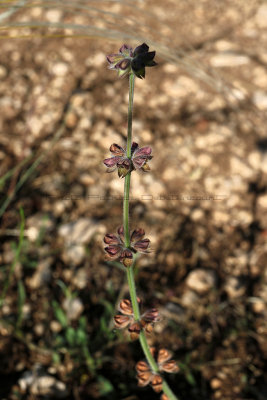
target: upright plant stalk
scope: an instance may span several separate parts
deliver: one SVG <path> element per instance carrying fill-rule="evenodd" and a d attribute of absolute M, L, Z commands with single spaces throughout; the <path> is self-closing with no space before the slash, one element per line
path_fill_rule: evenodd
<path fill-rule="evenodd" d="M 124 187 L 123 214 L 123 221 L 125 240 L 125 245 L 128 247 L 130 244 L 129 217 L 130 184 L 131 172 L 130 172 L 125 176 Z M 128 116 L 127 146 L 127 157 L 130 158 L 131 156 L 132 130 L 133 105 L 134 89 L 134 83 L 135 77 L 132 72 L 129 76 L 129 93 Z M 138 303 L 137 298 L 135 282 L 134 276 L 133 265 L 127 268 L 127 278 L 129 289 L 130 296 L 135 320 L 138 321 L 140 320 L 140 312 Z M 142 329 L 139 336 L 139 340 L 143 351 L 147 361 L 150 367 L 153 372 L 157 373 L 159 370 L 158 366 L 149 348 L 145 334 Z M 163 392 L 172 400 L 178 400 L 177 398 L 171 390 L 166 381 L 163 381 Z"/>
<path fill-rule="evenodd" d="M 118 259 L 125 266 L 131 301 L 125 299 L 120 302 L 119 308 L 120 314 L 114 317 L 115 326 L 120 329 L 128 327 L 131 339 L 139 339 L 146 361 L 139 361 L 136 366 L 138 382 L 139 386 L 151 385 L 155 392 L 162 393 L 159 400 L 179 400 L 176 396 L 161 375 L 161 371 L 170 372 L 178 372 L 178 367 L 174 360 L 170 360 L 171 354 L 168 350 L 162 349 L 157 352 L 154 348 L 149 348 L 145 332 L 150 333 L 153 329 L 153 324 L 159 320 L 159 314 L 157 309 L 153 308 L 142 314 L 140 312 L 134 277 L 134 257 L 136 252 L 147 253 L 150 243 L 149 239 L 144 238 L 145 232 L 141 227 L 130 233 L 129 218 L 129 209 L 131 174 L 135 169 L 149 170 L 148 161 L 152 158 L 151 153 L 152 149 L 148 146 L 139 149 L 138 144 L 132 141 L 133 102 L 135 77 L 145 78 L 145 66 L 151 67 L 157 64 L 153 60 L 156 52 L 149 52 L 149 47 L 144 43 L 134 50 L 126 44 L 122 46 L 119 54 L 112 54 L 107 57 L 111 69 L 115 69 L 120 77 L 129 74 L 129 94 L 128 117 L 127 141 L 125 150 L 116 144 L 112 144 L 110 148 L 113 157 L 104 160 L 104 164 L 108 167 L 108 173 L 117 168 L 119 177 L 124 179 L 123 218 L 123 226 L 118 229 L 118 235 L 108 234 L 104 237 L 105 249 L 108 259 Z"/>

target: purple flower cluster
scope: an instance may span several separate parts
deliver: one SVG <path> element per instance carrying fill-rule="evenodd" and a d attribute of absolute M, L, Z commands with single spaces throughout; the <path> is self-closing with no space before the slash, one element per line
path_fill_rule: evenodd
<path fill-rule="evenodd" d="M 151 153 L 152 149 L 148 146 L 140 148 L 137 143 L 133 142 L 131 146 L 131 156 L 129 159 L 126 154 L 126 150 L 121 147 L 117 144 L 112 144 L 110 147 L 110 152 L 112 153 L 112 157 L 108 158 L 103 161 L 105 165 L 108 169 L 107 172 L 112 172 L 118 168 L 118 174 L 120 178 L 125 177 L 130 171 L 141 169 L 146 172 L 150 170 L 149 166 L 147 162 L 152 159 Z"/>
<path fill-rule="evenodd" d="M 112 234 L 106 234 L 104 238 L 104 243 L 108 245 L 104 249 L 107 256 L 107 260 L 118 260 L 124 264 L 124 266 L 128 267 L 132 265 L 133 259 L 133 254 L 138 252 L 143 253 L 149 253 L 150 240 L 144 237 L 146 232 L 141 228 L 137 229 L 133 231 L 130 237 L 130 246 L 126 248 L 124 241 L 124 230 L 122 226 L 118 230 L 118 235 Z"/>
<path fill-rule="evenodd" d="M 155 56 L 155 51 L 149 52 L 149 47 L 145 42 L 143 44 L 137 47 L 133 50 L 130 46 L 124 44 L 120 49 L 118 54 L 111 54 L 107 56 L 107 60 L 109 64 L 109 68 L 118 72 L 119 77 L 123 77 L 130 73 L 134 73 L 137 77 L 141 79 L 145 78 L 145 67 L 151 67 L 157 65 L 155 61 L 153 60 Z"/>

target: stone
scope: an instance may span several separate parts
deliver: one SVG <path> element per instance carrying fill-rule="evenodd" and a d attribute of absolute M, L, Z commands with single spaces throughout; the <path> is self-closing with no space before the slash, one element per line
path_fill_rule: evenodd
<path fill-rule="evenodd" d="M 67 64 L 63 62 L 58 62 L 54 64 L 53 64 L 51 68 L 51 73 L 54 75 L 61 77 L 65 76 L 67 73 L 69 68 Z"/>
<path fill-rule="evenodd" d="M 45 375 L 45 376 L 36 377 L 35 376 L 30 388 L 30 392 L 34 395 L 39 396 L 47 396 L 50 398 L 64 398 L 68 395 L 67 390 L 65 383 L 62 382 L 58 380 L 54 377 L 49 375 Z"/>
<path fill-rule="evenodd" d="M 266 212 L 267 210 L 267 194 L 263 195 L 262 195 L 258 197 L 258 207 L 259 207 L 265 210 Z"/>
<path fill-rule="evenodd" d="M 196 304 L 196 303 L 199 299 L 199 297 L 194 291 L 190 290 L 187 289 L 182 296 L 181 300 L 181 304 L 186 307 L 190 307 Z"/>
<path fill-rule="evenodd" d="M 260 28 L 267 28 L 267 4 L 262 4 L 258 9 L 258 10 L 255 17 L 256 23 Z"/>
<path fill-rule="evenodd" d="M 7 69 L 2 65 L 0 65 L 0 79 L 4 79 L 7 75 Z"/>
<path fill-rule="evenodd" d="M 67 244 L 66 247 L 63 252 L 62 257 L 63 261 L 67 264 L 71 264 L 72 265 L 77 266 L 82 263 L 86 255 L 86 253 L 84 245 L 80 244 Z"/>
<path fill-rule="evenodd" d="M 246 287 L 242 281 L 240 277 L 230 276 L 226 279 L 224 286 L 224 288 L 230 299 L 234 299 L 244 295 L 246 290 Z"/>
<path fill-rule="evenodd" d="M 200 269 L 196 269 L 196 270 L 191 271 L 187 277 L 186 282 L 187 287 L 199 294 L 201 295 L 206 293 L 216 286 L 216 276 L 215 271 L 211 270 Z"/>
<path fill-rule="evenodd" d="M 53 260 L 52 256 L 42 260 L 38 263 L 38 264 L 34 273 L 32 277 L 27 278 L 26 281 L 29 287 L 33 289 L 36 289 L 49 283 L 52 275 L 51 271 L 51 267 Z"/>
<path fill-rule="evenodd" d="M 63 304 L 63 308 L 65 309 L 67 316 L 68 319 L 71 320 L 77 320 L 81 314 L 83 312 L 84 308 L 82 301 L 77 297 L 78 298 L 70 298 L 68 297 L 64 299 Z"/>
<path fill-rule="evenodd" d="M 233 174 L 236 174 L 249 179 L 253 177 L 254 173 L 253 169 L 246 163 L 238 157 L 237 156 L 233 156 L 230 160 L 231 169 Z"/>
<path fill-rule="evenodd" d="M 266 110 L 267 108 L 267 92 L 265 91 L 258 90 L 254 93 L 253 98 L 253 103 L 261 110 Z"/>
<path fill-rule="evenodd" d="M 105 227 L 97 222 L 90 218 L 80 218 L 76 221 L 72 222 L 61 225 L 58 232 L 60 236 L 64 239 L 67 244 L 84 244 L 89 243 L 93 236 L 97 233 L 105 233 Z"/>

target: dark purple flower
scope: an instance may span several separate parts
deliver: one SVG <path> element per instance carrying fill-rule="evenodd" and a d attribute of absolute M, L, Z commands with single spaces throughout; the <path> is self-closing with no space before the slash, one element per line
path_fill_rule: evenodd
<path fill-rule="evenodd" d="M 120 49 L 118 54 L 112 54 L 107 56 L 107 60 L 109 64 L 109 68 L 117 71 L 119 76 L 122 77 L 128 74 L 133 73 L 139 78 L 141 79 L 145 78 L 145 67 L 151 67 L 157 65 L 154 59 L 156 51 L 149 52 L 149 46 L 144 43 L 133 50 L 129 45 L 123 45 Z"/>
<path fill-rule="evenodd" d="M 124 177 L 130 172 L 134 170 L 141 169 L 144 171 L 149 171 L 150 169 L 147 162 L 152 159 L 151 153 L 152 149 L 148 147 L 139 148 L 137 143 L 133 142 L 131 148 L 131 158 L 127 158 L 126 152 L 123 148 L 116 144 L 112 144 L 110 147 L 110 152 L 112 153 L 112 157 L 108 158 L 103 161 L 106 167 L 108 167 L 107 172 L 112 172 L 116 169 L 118 169 L 118 174 L 120 178 Z"/>
<path fill-rule="evenodd" d="M 133 258 L 133 254 L 138 252 L 143 253 L 149 253 L 150 240 L 146 238 L 144 239 L 145 234 L 144 230 L 140 228 L 133 231 L 130 238 L 130 244 L 129 248 L 126 247 L 124 241 L 124 231 L 122 226 L 118 230 L 118 235 L 112 234 L 106 234 L 104 238 L 104 243 L 108 245 L 104 249 L 107 255 L 107 260 L 118 260 L 124 264 L 127 267 L 132 265 Z"/>

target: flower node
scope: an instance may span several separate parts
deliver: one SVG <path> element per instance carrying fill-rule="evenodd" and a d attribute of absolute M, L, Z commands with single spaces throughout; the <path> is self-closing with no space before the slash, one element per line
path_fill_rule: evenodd
<path fill-rule="evenodd" d="M 118 169 L 118 176 L 123 179 L 126 175 L 134 170 L 138 170 L 142 169 L 145 173 L 150 170 L 150 168 L 147 162 L 153 158 L 151 155 L 152 149 L 148 146 L 140 148 L 137 143 L 133 142 L 131 146 L 131 156 L 129 159 L 126 154 L 126 150 L 116 144 L 112 144 L 110 147 L 110 151 L 112 155 L 112 157 L 105 159 L 103 162 L 107 168 L 107 172 L 112 172 Z"/>
<path fill-rule="evenodd" d="M 106 259 L 111 261 L 114 260 L 119 260 L 126 267 L 131 267 L 133 260 L 133 255 L 138 252 L 143 253 L 149 253 L 150 239 L 144 238 L 145 234 L 144 230 L 140 228 L 135 230 L 131 233 L 130 240 L 130 244 L 129 248 L 126 247 L 124 241 L 124 231 L 122 226 L 118 230 L 118 235 L 112 234 L 106 234 L 104 238 L 104 243 L 108 245 L 103 249 L 106 253 Z"/>
<path fill-rule="evenodd" d="M 152 67 L 158 64 L 154 60 L 156 52 L 155 51 L 149 52 L 149 47 L 145 42 L 143 44 L 137 47 L 133 51 L 132 47 L 125 44 L 119 49 L 119 53 L 115 54 L 111 54 L 107 56 L 107 60 L 109 64 L 109 69 L 117 71 L 119 77 L 123 77 L 129 74 L 133 74 L 141 79 L 145 78 L 145 67 Z"/>

